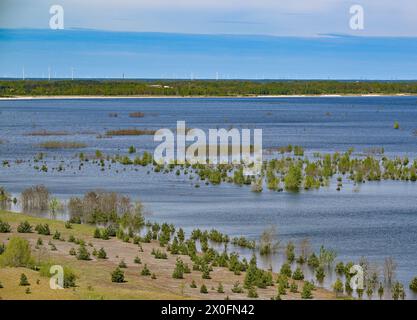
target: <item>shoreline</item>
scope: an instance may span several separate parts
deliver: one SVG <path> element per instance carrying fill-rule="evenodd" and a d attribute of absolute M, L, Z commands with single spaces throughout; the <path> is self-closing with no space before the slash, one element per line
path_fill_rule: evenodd
<path fill-rule="evenodd" d="M 112 96 L 80 95 L 68 96 L 70 95 L 56 96 L 22 96 L 4 97 L 0 97 L 0 101 L 36 100 L 63 100 L 96 99 L 104 99 L 102 100 L 111 99 L 217 99 L 231 99 L 235 98 L 244 99 L 263 98 L 261 99 L 278 98 L 328 98 L 363 97 L 417 97 L 417 94 L 322 94 L 320 95 L 260 95 L 248 96 L 244 95 L 226 96 L 157 96 L 159 95 L 151 96 L 146 96 L 142 95 L 134 96 Z"/>
<path fill-rule="evenodd" d="M 0 219 L 9 223 L 12 232 L 6 233 L 0 233 L 0 243 L 7 242 L 13 236 L 22 238 L 28 241 L 33 248 L 33 255 L 38 254 L 41 246 L 48 254 L 48 258 L 55 263 L 69 267 L 77 276 L 75 287 L 58 291 L 62 298 L 77 298 L 82 300 L 87 299 L 91 294 L 89 287 L 94 287 L 96 294 L 104 299 L 161 299 L 222 300 L 229 296 L 234 300 L 269 300 L 276 295 L 277 290 L 276 286 L 272 285 L 257 289 L 258 298 L 249 298 L 246 291 L 232 292 L 235 281 L 243 285 L 246 271 L 236 274 L 227 267 L 213 266 L 209 278 L 202 278 L 202 270 L 193 270 L 188 273 L 184 273 L 182 278 L 174 278 L 172 274 L 178 257 L 189 266 L 194 264 L 189 255 L 185 254 L 173 254 L 160 245 L 159 239 L 148 242 L 139 242 L 140 247 L 130 239 L 126 242 L 116 237 L 105 239 L 94 237 L 94 231 L 97 227 L 93 225 L 83 224 L 73 224 L 71 229 L 66 228 L 63 221 L 21 213 L 15 213 L 0 210 Z M 24 298 L 49 300 L 57 298 L 55 291 L 48 290 L 49 279 L 28 268 L 18 267 L 0 268 L 0 277 L 6 285 L 2 292 L 2 297 L 7 300 Z M 89 259 L 85 260 L 76 259 L 69 252 L 71 248 L 75 248 L 79 245 L 68 240 L 71 235 L 88 243 L 87 250 L 91 255 Z M 30 225 L 48 224 L 52 232 L 48 235 L 41 235 L 37 232 L 25 233 L 16 232 L 19 224 L 24 221 L 28 221 Z M 333 291 L 317 285 L 311 298 L 315 300 L 327 300 L 348 299 L 346 295 L 337 296 Z M 33 286 L 31 296 L 27 296 L 23 290 L 16 290 L 21 272 L 27 274 L 31 280 L 40 279 L 37 287 Z M 291 280 L 298 286 L 298 292 L 289 291 L 281 297 L 285 300 L 302 300 L 302 289 L 307 280 Z M 127 280 L 123 283 L 116 283 L 110 280 L 111 273 L 119 266 L 121 261 L 125 262 L 124 272 Z M 101 260 L 91 252 L 100 248 L 105 249 L 107 257 Z M 139 274 L 143 266 L 148 266 L 150 271 L 155 274 L 155 278 Z M 155 258 L 154 250 L 166 253 L 166 258 Z M 204 283 L 208 289 L 206 294 L 200 292 L 197 288 Z M 225 291 L 219 292 L 212 288 L 217 288 L 220 282 Z M 278 278 L 278 271 L 271 273 L 273 281 Z M 52 238 L 54 231 L 58 231 L 60 239 Z M 53 243 L 55 251 L 48 247 L 46 243 Z M 193 281 L 199 286 L 195 288 L 190 286 Z M 39 238 L 43 239 L 42 244 L 38 244 Z M 139 263 L 135 262 L 135 257 L 139 258 Z"/>

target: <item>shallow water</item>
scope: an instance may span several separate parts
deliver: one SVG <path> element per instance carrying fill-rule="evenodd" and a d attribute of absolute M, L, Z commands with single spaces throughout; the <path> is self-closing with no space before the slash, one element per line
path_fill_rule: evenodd
<path fill-rule="evenodd" d="M 417 136 L 413 133 L 417 128 L 417 97 L 370 97 L 340 98 L 323 98 L 193 99 L 124 99 L 0 101 L 0 161 L 11 160 L 11 167 L 0 167 L 0 185 L 15 194 L 32 185 L 43 184 L 55 195 L 64 199 L 97 188 L 125 193 L 142 200 L 153 220 L 171 222 L 189 231 L 196 227 L 207 229 L 215 228 L 232 236 L 241 235 L 256 239 L 267 226 L 275 225 L 283 245 L 289 240 L 297 241 L 308 237 L 317 250 L 322 244 L 337 251 L 339 261 L 357 261 L 362 256 L 381 264 L 385 257 L 393 256 L 398 264 L 397 277 L 407 286 L 417 272 L 417 183 L 390 181 L 367 183 L 357 187 L 346 181 L 341 191 L 337 193 L 335 183 L 318 191 L 303 192 L 296 194 L 265 191 L 259 195 L 251 192 L 249 187 L 239 187 L 234 185 L 206 186 L 195 188 L 187 177 L 160 173 L 147 174 L 148 169 L 113 165 L 111 170 L 101 171 L 97 165 L 89 164 L 79 172 L 75 154 L 81 150 L 45 151 L 36 145 L 43 141 L 52 140 L 84 142 L 88 146 L 81 152 L 92 153 L 99 149 L 106 154 L 126 154 L 129 145 L 135 145 L 138 152 L 154 150 L 153 136 L 96 138 L 107 130 L 126 128 L 160 129 L 164 127 L 174 129 L 178 120 L 185 120 L 188 127 L 196 127 L 204 129 L 222 127 L 262 128 L 264 148 L 288 145 L 301 145 L 309 152 L 342 152 L 353 146 L 357 155 L 369 148 L 384 147 L 386 156 L 407 156 L 417 158 Z M 62 172 L 50 171 L 46 173 L 37 172 L 26 162 L 22 164 L 12 163 L 17 159 L 30 160 L 38 152 L 46 152 L 48 165 L 64 160 L 73 163 Z M 24 135 L 38 130 L 65 131 L 70 135 L 55 137 L 36 137 Z M 145 118 L 130 118 L 128 114 L 135 111 L 145 112 Z M 279 257 L 263 264 L 279 268 Z M 399 122 L 400 130 L 393 130 L 394 120 Z M 109 117 L 109 113 L 118 113 L 117 117 Z"/>

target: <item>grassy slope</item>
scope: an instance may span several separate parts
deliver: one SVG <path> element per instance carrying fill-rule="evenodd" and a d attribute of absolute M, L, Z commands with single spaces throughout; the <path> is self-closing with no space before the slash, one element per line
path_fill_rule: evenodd
<path fill-rule="evenodd" d="M 54 263 L 72 268 L 78 276 L 76 288 L 60 290 L 50 290 L 49 285 L 49 278 L 41 277 L 38 272 L 25 268 L 0 268 L 0 281 L 4 287 L 0 292 L 0 298 L 5 299 L 224 299 L 228 294 L 231 299 L 245 299 L 247 294 L 232 294 L 231 289 L 236 280 L 243 284 L 244 274 L 236 276 L 225 268 L 215 268 L 211 274 L 212 280 L 202 280 L 201 272 L 195 271 L 185 275 L 183 280 L 172 279 L 172 274 L 177 256 L 168 254 L 168 260 L 157 260 L 150 254 L 153 248 L 160 248 L 159 243 L 142 244 L 144 252 L 138 252 L 138 246 L 131 243 L 125 243 L 116 239 L 104 240 L 92 238 L 94 227 L 87 225 L 73 225 L 73 229 L 66 229 L 63 222 L 16 213 L 0 211 L 0 219 L 11 224 L 13 232 L 8 234 L 0 233 L 0 242 L 6 242 L 13 235 L 19 223 L 26 220 L 33 226 L 40 223 L 48 223 L 52 234 L 57 229 L 66 240 L 71 234 L 92 244 L 97 250 L 104 246 L 108 256 L 108 260 L 96 260 L 92 255 L 93 261 L 79 261 L 68 253 L 72 247 L 77 248 L 78 246 L 67 241 L 52 240 L 52 236 L 41 236 L 35 233 L 17 235 L 30 241 L 35 259 L 42 260 L 50 260 Z M 128 267 L 125 271 L 126 283 L 120 284 L 110 282 L 110 274 L 122 259 L 127 263 Z M 21 273 L 26 273 L 31 284 L 31 294 L 25 294 L 26 287 L 18 286 Z M 334 294 L 321 288 L 313 292 L 316 299 L 335 299 Z M 276 294 L 276 287 L 271 287 L 267 289 L 258 289 L 259 298 L 269 299 Z M 151 271 L 156 274 L 157 279 L 140 276 L 140 270 L 145 262 Z M 226 293 L 221 295 L 215 291 L 219 282 L 223 283 Z M 210 294 L 201 294 L 198 289 L 202 283 L 206 284 Z M 300 294 L 289 293 L 282 299 L 300 299 Z M 43 240 L 43 245 L 40 250 L 34 249 L 36 242 L 40 236 Z M 50 240 L 56 245 L 58 251 L 50 251 L 48 244 Z M 134 256 L 139 256 L 143 264 L 139 265 L 133 264 Z M 192 289 L 189 285 L 193 279 L 197 284 L 198 288 Z M 181 256 L 184 262 L 192 265 L 188 256 Z M 91 253 L 92 247 L 86 246 Z M 298 282 L 301 291 L 302 282 Z"/>

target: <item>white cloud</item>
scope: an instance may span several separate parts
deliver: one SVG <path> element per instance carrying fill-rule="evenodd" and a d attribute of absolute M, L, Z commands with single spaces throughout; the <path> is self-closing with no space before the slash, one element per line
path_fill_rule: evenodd
<path fill-rule="evenodd" d="M 200 33 L 264 34 L 275 35 L 312 36 L 318 34 L 333 33 L 356 34 L 374 36 L 417 36 L 417 0 L 355 0 L 206 0 L 120 0 L 116 1 L 104 0 L 1 0 L 0 9 L 0 27 L 25 27 L 48 28 L 49 6 L 58 2 L 64 7 L 66 27 L 90 28 L 111 30 Z M 349 7 L 354 4 L 364 5 L 365 13 L 365 30 L 356 33 L 349 29 Z"/>

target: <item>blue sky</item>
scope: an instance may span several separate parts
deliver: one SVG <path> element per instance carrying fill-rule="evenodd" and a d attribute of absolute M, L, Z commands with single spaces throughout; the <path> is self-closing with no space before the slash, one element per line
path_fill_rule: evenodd
<path fill-rule="evenodd" d="M 294 0 L 290 1 L 272 0 L 226 0 L 218 1 L 196 0 L 121 0 L 117 1 L 99 0 L 82 1 L 78 0 L 0 0 L 0 77 L 21 77 L 24 66 L 26 77 L 47 77 L 49 66 L 53 77 L 70 77 L 72 67 L 76 77 L 121 77 L 123 73 L 129 78 L 216 78 L 274 78 L 369 79 L 417 79 L 417 4 L 415 0 L 360 0 L 356 1 L 332 0 Z M 49 9 L 52 4 L 60 4 L 64 7 L 65 30 L 49 30 Z M 363 5 L 365 16 L 365 29 L 352 31 L 349 26 L 349 7 L 354 4 Z"/>

